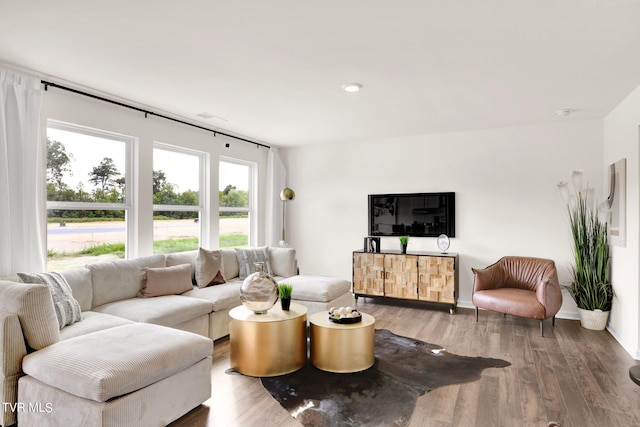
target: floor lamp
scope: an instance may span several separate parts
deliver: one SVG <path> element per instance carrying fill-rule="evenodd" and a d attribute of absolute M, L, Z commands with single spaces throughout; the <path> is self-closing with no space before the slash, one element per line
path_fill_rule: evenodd
<path fill-rule="evenodd" d="M 282 240 L 278 243 L 282 247 L 288 247 L 285 238 L 285 219 L 286 203 L 292 200 L 294 200 L 295 196 L 295 192 L 291 189 L 286 187 L 280 192 L 280 198 L 283 203 L 282 216 Z"/>

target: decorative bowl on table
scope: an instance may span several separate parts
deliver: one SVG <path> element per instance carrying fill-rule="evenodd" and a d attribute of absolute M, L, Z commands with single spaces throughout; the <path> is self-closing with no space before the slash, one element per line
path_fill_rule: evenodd
<path fill-rule="evenodd" d="M 336 323 L 343 324 L 350 324 L 357 323 L 362 321 L 362 315 L 357 309 L 350 307 L 339 307 L 337 308 L 331 307 L 329 311 L 329 320 Z"/>

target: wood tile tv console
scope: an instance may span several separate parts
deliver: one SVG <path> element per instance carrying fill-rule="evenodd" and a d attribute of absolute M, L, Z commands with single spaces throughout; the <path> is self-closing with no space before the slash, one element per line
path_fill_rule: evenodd
<path fill-rule="evenodd" d="M 457 253 L 417 252 L 403 254 L 398 251 L 386 251 L 378 253 L 359 250 L 353 252 L 353 292 L 357 301 L 358 297 L 382 297 L 442 304 L 449 305 L 450 314 L 454 314 L 457 304 L 459 282 L 458 277 L 459 258 Z"/>

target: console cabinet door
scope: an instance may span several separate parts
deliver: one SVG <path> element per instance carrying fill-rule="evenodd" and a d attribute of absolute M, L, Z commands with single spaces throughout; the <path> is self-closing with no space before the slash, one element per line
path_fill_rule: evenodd
<path fill-rule="evenodd" d="M 420 300 L 455 304 L 455 262 L 454 258 L 447 257 L 427 256 L 420 256 L 418 260 L 418 275 L 419 279 L 418 286 L 418 292 Z"/>
<path fill-rule="evenodd" d="M 418 299 L 418 288 L 417 283 L 418 277 L 417 260 L 418 256 L 406 255 L 398 255 L 386 254 L 384 258 L 384 273 L 385 277 L 384 284 L 384 296 L 389 297 L 408 299 Z"/>
<path fill-rule="evenodd" d="M 353 291 L 355 294 L 374 295 L 384 296 L 384 261 L 385 255 L 378 253 L 353 253 Z"/>

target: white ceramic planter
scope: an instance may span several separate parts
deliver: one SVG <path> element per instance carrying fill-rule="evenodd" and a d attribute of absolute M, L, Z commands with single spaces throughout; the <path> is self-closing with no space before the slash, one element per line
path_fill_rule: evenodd
<path fill-rule="evenodd" d="M 609 316 L 610 311 L 594 310 L 586 310 L 578 308 L 581 323 L 582 327 L 592 330 L 604 330 Z"/>

